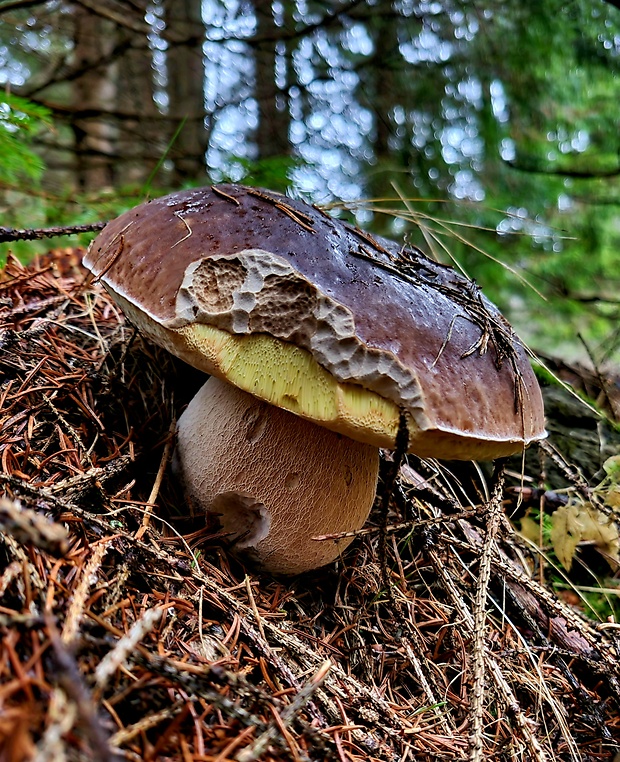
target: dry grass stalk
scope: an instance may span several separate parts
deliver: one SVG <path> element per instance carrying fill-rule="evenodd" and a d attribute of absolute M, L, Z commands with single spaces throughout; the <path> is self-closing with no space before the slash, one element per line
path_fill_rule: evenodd
<path fill-rule="evenodd" d="M 488 590 L 491 572 L 492 560 L 503 509 L 502 502 L 504 483 L 503 463 L 496 465 L 495 485 L 488 509 L 485 538 L 481 550 L 473 616 L 473 638 L 472 645 L 473 651 L 471 717 L 472 732 L 471 739 L 471 762 L 481 762 L 484 753 L 485 675 L 485 667 L 488 661 L 485 639 Z"/>

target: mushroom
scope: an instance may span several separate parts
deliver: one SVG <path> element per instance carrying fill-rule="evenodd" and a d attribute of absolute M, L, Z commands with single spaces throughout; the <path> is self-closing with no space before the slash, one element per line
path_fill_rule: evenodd
<path fill-rule="evenodd" d="M 542 396 L 522 345 L 500 313 L 469 280 L 412 248 L 374 237 L 307 204 L 272 192 L 230 184 L 179 192 L 142 204 L 109 223 L 89 247 L 83 263 L 102 281 L 128 317 L 147 337 L 211 376 L 178 421 L 177 461 L 191 502 L 218 515 L 237 552 L 251 556 L 264 570 L 292 575 L 331 562 L 351 542 L 312 542 L 314 536 L 360 529 L 373 503 L 378 469 L 378 448 L 394 448 L 400 420 L 407 422 L 408 450 L 422 457 L 476 460 L 494 459 L 514 453 L 545 436 Z"/>

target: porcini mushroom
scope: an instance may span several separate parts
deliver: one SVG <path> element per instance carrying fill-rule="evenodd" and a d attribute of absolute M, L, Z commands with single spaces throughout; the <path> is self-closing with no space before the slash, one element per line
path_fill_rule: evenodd
<path fill-rule="evenodd" d="M 103 282 L 129 318 L 147 337 L 211 376 L 178 421 L 178 460 L 187 492 L 194 503 L 221 515 L 222 526 L 237 542 L 236 550 L 250 554 L 265 570 L 295 574 L 330 562 L 348 545 L 312 542 L 312 536 L 357 529 L 364 523 L 374 499 L 380 447 L 393 448 L 402 414 L 406 422 L 410 451 L 424 457 L 481 460 L 510 455 L 545 435 L 541 393 L 522 346 L 502 316 L 470 281 L 412 248 L 375 238 L 308 205 L 271 192 L 231 184 L 174 193 L 139 206 L 109 223 L 90 246 L 83 263 Z"/>

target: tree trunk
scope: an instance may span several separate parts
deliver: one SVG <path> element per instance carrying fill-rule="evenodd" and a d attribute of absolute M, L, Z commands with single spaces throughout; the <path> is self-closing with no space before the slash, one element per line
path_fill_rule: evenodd
<path fill-rule="evenodd" d="M 167 59 L 169 106 L 169 113 L 172 118 L 172 128 L 169 138 L 169 155 L 173 164 L 172 177 L 173 183 L 179 185 L 189 180 L 195 180 L 206 173 L 207 132 L 205 127 L 204 68 L 202 48 L 205 34 L 201 10 L 201 0 L 164 0 L 165 18 L 169 43 Z"/>
<path fill-rule="evenodd" d="M 397 25 L 398 19 L 392 8 L 392 2 L 382 2 L 377 12 L 369 19 L 367 28 L 373 40 L 374 53 L 370 62 L 364 72 L 364 89 L 366 93 L 366 105 L 372 109 L 374 118 L 374 126 L 372 138 L 373 163 L 367 170 L 366 191 L 370 198 L 394 197 L 394 189 L 391 183 L 396 178 L 395 171 L 400 159 L 396 154 L 397 148 L 395 144 L 396 126 L 394 119 L 394 110 L 400 101 L 401 92 L 398 83 L 398 69 L 400 62 Z M 391 219 L 385 215 L 378 215 L 373 228 L 378 232 L 389 234 L 391 230 Z"/>
<path fill-rule="evenodd" d="M 255 96 L 258 107 L 258 123 L 256 134 L 257 160 L 262 160 L 289 155 L 291 149 L 289 138 L 290 117 L 287 88 L 287 79 L 289 64 L 287 58 L 286 44 L 281 38 L 282 27 L 276 25 L 272 0 L 254 0 L 256 23 L 256 35 L 254 48 L 255 66 Z M 283 2 L 282 6 L 284 14 L 289 10 L 290 2 Z"/>
<path fill-rule="evenodd" d="M 78 5 L 73 8 L 75 51 L 75 65 L 83 73 L 73 82 L 73 102 L 77 113 L 72 124 L 75 140 L 77 186 L 85 192 L 114 186 L 114 155 L 115 129 L 110 119 L 105 117 L 105 112 L 114 109 L 116 90 L 114 82 L 114 64 L 96 64 L 113 45 L 117 29 L 115 24 L 101 18 Z M 79 113 L 92 110 L 93 114 Z"/>
<path fill-rule="evenodd" d="M 121 113 L 118 123 L 118 149 L 119 157 L 116 171 L 117 179 L 120 184 L 143 184 L 150 177 L 165 149 L 166 140 L 163 132 L 162 121 L 158 119 L 159 113 L 154 100 L 154 81 L 153 58 L 146 35 L 134 33 L 131 46 L 119 61 L 118 72 L 118 106 Z"/>

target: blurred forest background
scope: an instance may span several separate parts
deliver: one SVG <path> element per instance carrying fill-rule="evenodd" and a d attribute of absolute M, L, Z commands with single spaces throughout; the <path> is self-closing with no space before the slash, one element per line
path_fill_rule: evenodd
<path fill-rule="evenodd" d="M 455 260 L 496 301 L 533 348 L 571 359 L 589 354 L 596 364 L 620 362 L 620 0 L 202 0 L 3 0 L 0 11 L 0 223 L 15 227 L 74 224 L 109 218 L 147 198 L 181 187 L 230 180 L 271 187 L 330 207 L 377 232 L 414 243 L 445 261 Z M 33 243 L 10 246 L 22 257 L 33 251 Z"/>

